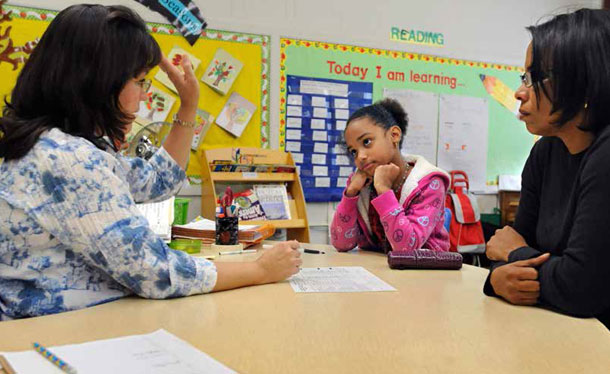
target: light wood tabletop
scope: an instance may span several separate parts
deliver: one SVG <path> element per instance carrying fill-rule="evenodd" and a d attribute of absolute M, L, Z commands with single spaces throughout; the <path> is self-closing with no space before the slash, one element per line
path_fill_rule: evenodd
<path fill-rule="evenodd" d="M 0 351 L 27 350 L 34 341 L 51 346 L 151 332 L 162 328 L 174 334 L 240 373 L 426 373 L 610 373 L 610 333 L 598 320 L 572 318 L 539 308 L 514 306 L 495 298 L 486 297 L 481 291 L 487 270 L 466 265 L 460 271 L 390 270 L 385 255 L 366 252 L 337 253 L 330 247 L 318 245 L 327 254 L 303 254 L 304 267 L 341 266 L 362 266 L 398 290 L 394 292 L 343 293 L 295 293 L 287 282 L 169 300 L 148 300 L 132 297 L 78 311 L 22 320 L 0 322 Z M 257 254 L 216 257 L 217 261 L 254 260 Z"/>

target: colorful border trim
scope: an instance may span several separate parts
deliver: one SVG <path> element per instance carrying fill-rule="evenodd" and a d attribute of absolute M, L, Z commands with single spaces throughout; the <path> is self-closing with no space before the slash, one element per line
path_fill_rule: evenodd
<path fill-rule="evenodd" d="M 404 59 L 452 65 L 463 65 L 467 67 L 503 70 L 515 72 L 525 72 L 522 67 L 492 63 L 456 59 L 438 56 L 419 54 L 415 53 L 372 48 L 348 45 L 289 38 L 280 38 L 280 116 L 279 139 L 279 149 L 285 150 L 285 133 L 286 119 L 285 106 L 287 93 L 286 88 L 286 64 L 285 66 L 286 55 L 285 51 L 288 46 L 295 46 L 347 52 L 357 52 L 357 53 L 391 57 L 395 59 Z"/>
<path fill-rule="evenodd" d="M 216 40 L 220 40 L 245 44 L 252 44 L 261 46 L 261 61 L 262 65 L 261 78 L 261 101 L 260 105 L 261 121 L 261 144 L 262 148 L 270 148 L 269 102 L 270 73 L 270 50 L 269 45 L 270 37 L 266 35 L 249 34 L 218 30 L 207 29 L 202 31 L 199 39 Z M 18 17 L 22 19 L 42 21 L 50 22 L 59 12 L 43 9 L 30 8 L 8 5 L 4 5 L 5 12 L 12 11 L 11 17 Z M 152 34 L 170 35 L 179 34 L 176 28 L 168 24 L 146 23 L 149 30 Z"/>

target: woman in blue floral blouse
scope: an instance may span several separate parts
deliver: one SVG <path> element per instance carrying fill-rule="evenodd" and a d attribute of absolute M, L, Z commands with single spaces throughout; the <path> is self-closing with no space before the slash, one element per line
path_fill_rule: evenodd
<path fill-rule="evenodd" d="M 134 294 L 147 298 L 163 299 L 279 281 L 297 272 L 301 263 L 297 242 L 282 243 L 267 251 L 256 261 L 247 263 L 215 263 L 170 249 L 151 230 L 147 221 L 137 210 L 135 203 L 163 200 L 175 194 L 183 184 L 193 130 L 188 124 L 194 120 L 199 97 L 199 84 L 186 57 L 182 63 L 184 74 L 169 63 L 137 14 L 122 6 L 76 5 L 64 10 L 53 20 L 21 72 L 0 120 L 0 158 L 5 158 L 0 167 L 0 320 L 37 316 L 88 307 Z M 116 153 L 127 133 L 150 84 L 144 77 L 154 67 L 159 64 L 176 86 L 181 102 L 175 122 L 163 146 L 148 160 L 124 157 Z"/>

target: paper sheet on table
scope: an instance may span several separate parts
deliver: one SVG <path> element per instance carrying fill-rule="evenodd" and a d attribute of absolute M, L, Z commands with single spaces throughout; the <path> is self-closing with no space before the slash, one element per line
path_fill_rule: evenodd
<path fill-rule="evenodd" d="M 47 348 L 74 368 L 80 373 L 93 374 L 119 373 L 142 374 L 170 374 L 174 373 L 191 374 L 216 373 L 235 373 L 235 372 L 194 347 L 188 343 L 164 330 L 158 330 L 152 333 L 144 335 L 133 335 L 120 338 L 101 340 L 80 344 L 74 344 Z M 3 353 L 18 374 L 60 374 L 64 373 L 35 351 Z"/>
<path fill-rule="evenodd" d="M 75 368 L 79 374 L 83 373 L 88 374 L 126 373 L 135 374 L 174 374 L 235 373 L 235 372 L 177 337 L 161 329 L 149 334 L 130 336 L 112 339 L 95 341 L 86 343 L 53 347 L 48 347 L 49 350 Z M 38 353 L 33 351 L 3 353 L 18 374 L 62 374 L 63 372 Z"/>
<path fill-rule="evenodd" d="M 303 292 L 365 292 L 388 291 L 393 291 L 397 290 L 362 267 L 321 267 L 319 268 L 302 268 L 299 273 L 293 276 L 289 280 L 294 291 L 298 293 Z"/>

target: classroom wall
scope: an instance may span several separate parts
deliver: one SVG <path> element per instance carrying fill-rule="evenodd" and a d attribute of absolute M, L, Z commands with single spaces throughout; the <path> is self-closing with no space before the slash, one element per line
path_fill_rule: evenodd
<path fill-rule="evenodd" d="M 271 113 L 272 145 L 277 146 L 279 115 L 278 73 L 279 67 L 279 38 L 282 36 L 405 51 L 478 61 L 482 61 L 513 65 L 522 65 L 529 37 L 525 27 L 538 22 L 542 17 L 581 7 L 601 8 L 602 0 L 575 1 L 567 0 L 460 0 L 429 0 L 425 1 L 381 0 L 374 1 L 354 0 L 227 0 L 220 1 L 195 0 L 202 11 L 210 28 L 271 35 Z M 389 40 L 391 26 L 443 33 L 446 45 L 442 48 L 399 43 Z M 335 204 L 316 203 L 308 205 L 308 216 L 312 229 L 312 242 L 327 243 L 327 226 L 332 216 Z M 95 2 L 102 4 L 123 4 L 138 10 L 146 21 L 167 23 L 162 17 L 133 0 L 103 0 Z M 9 0 L 9 4 L 54 9 L 61 9 L 81 1 L 51 0 L 42 2 L 38 0 Z M 189 217 L 197 216 L 199 209 L 199 188 L 187 187 L 180 193 L 191 198 Z M 479 195 L 479 204 L 482 212 L 490 212 L 497 204 L 495 195 Z"/>

